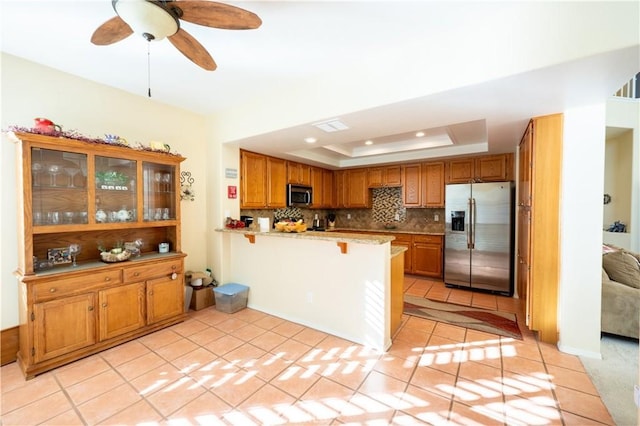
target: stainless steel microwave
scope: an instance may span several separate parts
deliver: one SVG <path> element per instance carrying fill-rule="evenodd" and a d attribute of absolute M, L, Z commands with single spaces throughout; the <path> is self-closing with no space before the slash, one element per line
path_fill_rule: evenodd
<path fill-rule="evenodd" d="M 308 186 L 299 185 L 293 184 L 287 184 L 287 206 L 309 206 L 312 204 L 313 196 L 313 192 L 312 187 Z"/>

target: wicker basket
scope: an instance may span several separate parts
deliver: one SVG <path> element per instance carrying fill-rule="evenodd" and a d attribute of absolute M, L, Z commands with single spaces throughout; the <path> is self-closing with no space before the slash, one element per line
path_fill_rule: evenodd
<path fill-rule="evenodd" d="M 103 262 L 112 263 L 125 261 L 129 259 L 131 255 L 131 251 L 125 250 L 121 252 L 116 254 L 115 253 L 107 252 L 101 252 L 101 258 Z"/>
<path fill-rule="evenodd" d="M 291 233 L 292 232 L 296 233 L 301 232 L 305 232 L 308 226 L 304 223 L 290 222 L 276 222 L 275 225 L 276 229 L 281 232 L 287 232 Z"/>

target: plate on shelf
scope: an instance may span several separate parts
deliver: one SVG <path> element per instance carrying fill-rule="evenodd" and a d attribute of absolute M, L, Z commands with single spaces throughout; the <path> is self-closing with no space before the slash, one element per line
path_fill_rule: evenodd
<path fill-rule="evenodd" d="M 53 248 L 47 249 L 47 259 L 55 265 L 58 264 L 62 264 L 71 263 L 72 261 L 69 251 L 69 247 L 62 247 L 60 248 Z"/>

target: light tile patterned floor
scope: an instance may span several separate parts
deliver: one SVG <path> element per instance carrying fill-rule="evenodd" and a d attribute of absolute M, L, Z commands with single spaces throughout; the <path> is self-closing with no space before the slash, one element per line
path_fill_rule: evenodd
<path fill-rule="evenodd" d="M 25 381 L 15 363 L 1 367 L 2 425 L 178 425 L 347 424 L 386 425 L 444 424 L 455 425 L 563 425 L 614 424 L 607 410 L 577 357 L 560 353 L 554 346 L 536 342 L 535 336 L 520 323 L 524 338 L 523 342 L 406 315 L 390 350 L 382 355 L 345 340 L 250 309 L 228 315 L 211 308 L 191 313 L 187 321 Z M 520 300 L 447 288 L 440 282 L 405 276 L 405 291 L 411 295 L 516 313 L 521 322 L 524 308 Z"/>

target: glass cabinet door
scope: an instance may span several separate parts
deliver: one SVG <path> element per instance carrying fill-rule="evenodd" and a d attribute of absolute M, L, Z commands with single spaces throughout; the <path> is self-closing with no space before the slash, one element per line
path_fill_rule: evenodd
<path fill-rule="evenodd" d="M 143 162 L 144 189 L 143 204 L 144 211 L 143 215 L 144 221 L 152 221 L 171 220 L 176 218 L 176 197 L 175 190 L 176 168 L 169 165 Z"/>
<path fill-rule="evenodd" d="M 138 215 L 137 211 L 136 192 L 137 176 L 136 161 L 118 158 L 95 156 L 95 178 L 96 186 L 95 209 L 95 223 L 136 222 Z"/>
<path fill-rule="evenodd" d="M 33 226 L 43 226 L 87 223 L 87 159 L 86 154 L 37 148 L 31 148 L 31 174 L 32 210 Z"/>

